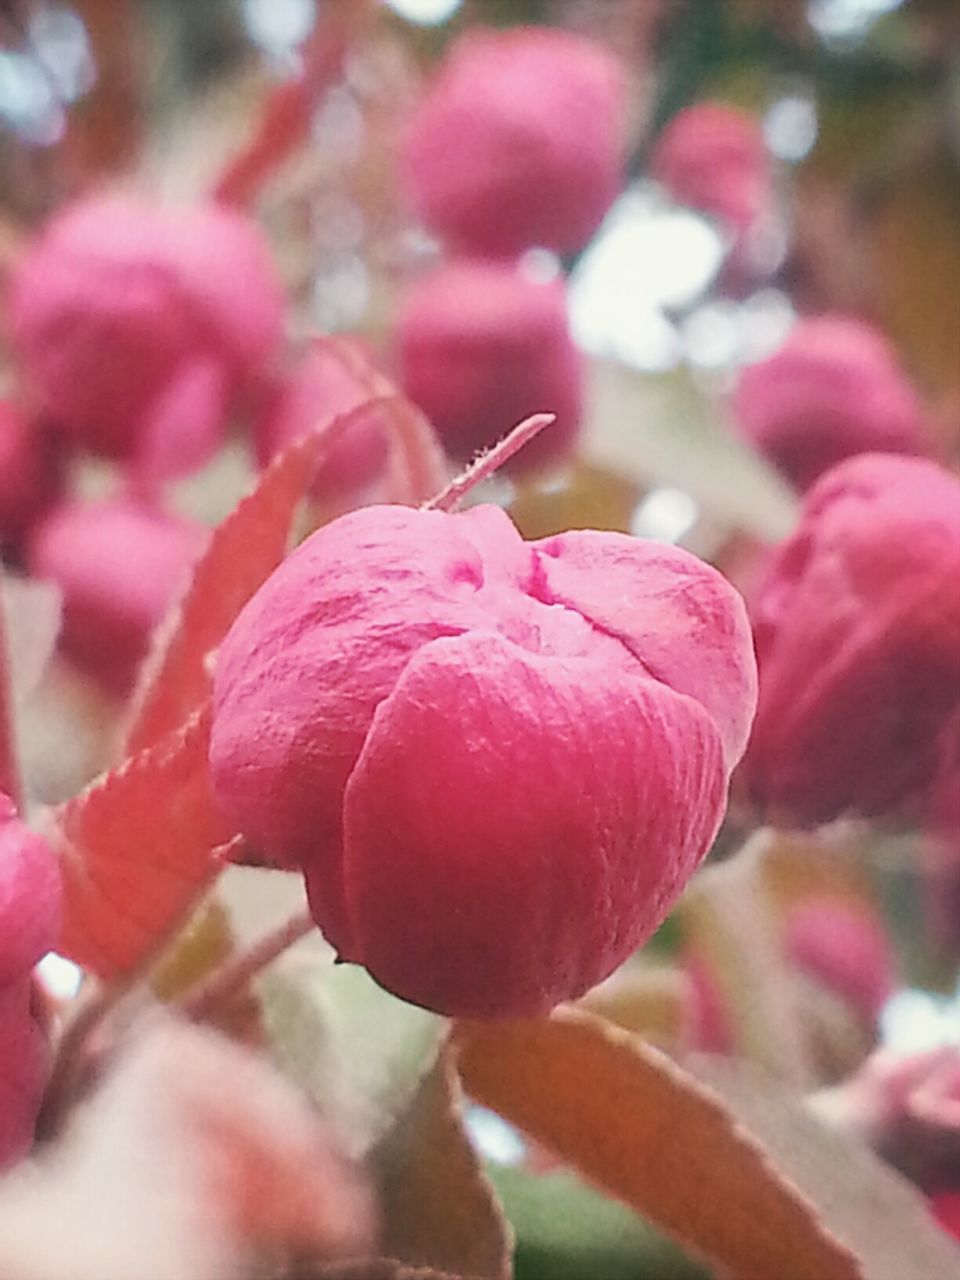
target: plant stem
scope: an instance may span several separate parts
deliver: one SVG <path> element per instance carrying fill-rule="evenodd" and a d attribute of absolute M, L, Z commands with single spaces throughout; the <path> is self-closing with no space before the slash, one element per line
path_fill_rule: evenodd
<path fill-rule="evenodd" d="M 555 421 L 555 414 L 542 413 L 531 416 L 517 425 L 502 439 L 476 458 L 437 495 L 422 505 L 423 510 L 450 511 L 478 484 L 500 468 L 543 429 Z"/>
<path fill-rule="evenodd" d="M 204 1021 L 242 991 L 258 973 L 297 941 L 309 934 L 316 927 L 312 918 L 306 911 L 293 917 L 249 948 L 229 961 L 189 991 L 179 1006 L 180 1012 L 192 1021 Z"/>

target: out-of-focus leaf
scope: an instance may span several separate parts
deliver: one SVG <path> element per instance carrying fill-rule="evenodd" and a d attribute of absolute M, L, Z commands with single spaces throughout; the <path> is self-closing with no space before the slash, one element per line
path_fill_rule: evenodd
<path fill-rule="evenodd" d="M 796 989 L 783 956 L 777 914 L 766 883 L 764 869 L 769 848 L 779 837 L 767 829 L 757 832 L 736 855 L 720 865 L 706 868 L 694 881 L 682 899 L 679 910 L 691 950 L 702 960 L 716 985 L 730 1021 L 734 1050 L 799 1088 L 813 1078 L 798 1007 Z"/>
<path fill-rule="evenodd" d="M 479 1277 L 463 1276 L 428 1268 L 411 1267 L 395 1260 L 387 1258 L 375 1258 L 355 1261 L 324 1267 L 309 1276 L 304 1277 L 304 1280 L 480 1280 Z"/>
<path fill-rule="evenodd" d="M 827 897 L 855 907 L 862 907 L 871 902 L 869 880 L 864 868 L 864 833 L 852 827 L 846 833 L 838 828 L 829 833 L 770 832 L 763 853 L 763 875 L 768 891 L 781 914 L 808 897 Z"/>
<path fill-rule="evenodd" d="M 319 421 L 315 431 L 293 442 L 268 465 L 255 488 L 214 531 L 205 553 L 196 566 L 187 592 L 162 625 L 133 700 L 126 747 L 131 751 L 142 750 L 179 725 L 208 698 L 211 687 L 210 658 L 243 606 L 281 561 L 289 547 L 294 517 L 326 452 L 359 416 L 373 410 L 390 421 L 393 431 L 389 500 L 414 503 L 441 487 L 445 475 L 442 452 L 428 423 L 408 401 L 392 393 L 375 400 L 371 389 L 371 401 L 349 413 Z M 393 392 L 388 381 L 372 374 L 380 391 Z"/>
<path fill-rule="evenodd" d="M 106 981 L 130 974 L 155 954 L 222 868 L 215 851 L 230 837 L 215 809 L 206 764 L 209 729 L 209 715 L 203 711 L 182 727 L 111 771 L 53 813 L 49 834 L 61 854 L 64 888 L 63 928 L 58 950 Z"/>
<path fill-rule="evenodd" d="M 691 1250 L 745 1280 L 861 1280 L 861 1271 L 852 1254 L 820 1222 L 816 1208 L 770 1160 L 760 1142 L 745 1129 L 720 1098 L 656 1050 L 597 1018 L 564 1008 L 548 1019 L 491 1024 L 457 1024 L 460 1070 L 467 1092 L 552 1150 L 605 1190 L 627 1202 Z"/>
<path fill-rule="evenodd" d="M 327 90 L 342 75 L 344 63 L 352 42 L 359 33 L 359 20 L 366 16 L 369 6 L 349 0 L 334 0 L 317 20 L 310 36 L 300 51 L 298 70 L 293 75 L 273 87 L 264 100 L 259 117 L 241 148 L 228 161 L 218 179 L 213 193 L 218 200 L 240 206 L 248 206 L 285 161 L 309 140 L 316 111 Z"/>
<path fill-rule="evenodd" d="M 248 1273 L 260 1252 L 297 1250 L 320 1259 L 353 1255 L 369 1247 L 373 1226 L 370 1200 L 358 1172 L 339 1155 L 327 1132 L 302 1097 L 260 1060 L 210 1032 L 166 1021 L 140 1032 L 58 1142 L 31 1168 L 0 1181 L 0 1274 L 13 1280 L 217 1280 Z"/>
<path fill-rule="evenodd" d="M 109 696 L 67 662 L 54 657 L 44 678 L 29 699 L 18 725 L 20 754 L 27 798 L 34 804 L 57 805 L 75 795 L 110 765 L 116 731 L 116 704 Z"/>
<path fill-rule="evenodd" d="M 165 1003 L 173 1000 L 201 981 L 234 951 L 234 939 L 227 911 L 218 901 L 211 900 L 203 903 L 186 925 L 178 934 L 174 946 L 162 955 L 150 974 L 150 987 L 157 998 Z"/>
<path fill-rule="evenodd" d="M 178 726 L 210 695 L 208 656 L 217 646 L 242 607 L 283 558 L 288 548 L 294 514 L 308 487 L 315 463 L 325 447 L 323 436 L 316 433 L 294 443 L 265 470 L 256 487 L 214 531 L 206 551 L 194 569 L 189 589 L 159 631 L 156 645 L 145 666 L 140 686 L 135 695 L 126 745 L 131 752 L 142 750 Z"/>
<path fill-rule="evenodd" d="M 24 723 L 24 704 L 39 683 L 52 657 L 60 624 L 61 603 L 58 591 L 48 584 L 11 577 L 0 570 L 0 788 L 21 807 L 25 803 L 22 751 Z"/>
<path fill-rule="evenodd" d="M 960 394 L 960 236 L 956 233 L 960 218 L 960 171 L 955 160 L 946 153 L 925 157 L 908 172 L 900 172 L 870 213 L 866 226 L 867 274 L 878 315 L 900 347 L 908 364 L 934 393 Z"/>
<path fill-rule="evenodd" d="M 62 600 L 58 589 L 49 583 L 5 575 L 2 583 L 11 679 L 15 705 L 24 702 L 39 684 L 53 655 L 60 627 Z"/>
<path fill-rule="evenodd" d="M 278 1065 L 307 1091 L 350 1155 L 357 1159 L 367 1154 L 409 1104 L 421 1082 L 435 1062 L 444 1025 L 441 1018 L 391 997 L 374 983 L 360 967 L 344 965 L 334 967 L 332 955 L 319 959 L 309 952 L 290 952 L 266 972 L 257 984 L 268 1041 Z"/>
<path fill-rule="evenodd" d="M 611 360 L 597 359 L 591 361 L 589 427 L 582 445 L 587 462 L 647 487 L 662 485 L 688 493 L 702 511 L 725 527 L 745 531 L 764 541 L 777 541 L 791 532 L 796 520 L 797 500 L 779 476 L 709 412 L 704 398 L 682 375 L 647 376 Z"/>
<path fill-rule="evenodd" d="M 798 1099 L 752 1065 L 710 1058 L 693 1060 L 689 1068 L 730 1106 L 740 1122 L 761 1140 L 775 1166 L 815 1203 L 825 1227 L 857 1255 L 863 1280 L 943 1280 L 960 1274 L 960 1248 L 934 1225 L 922 1194 L 866 1148 L 813 1121 Z"/>
<path fill-rule="evenodd" d="M 627 1207 L 589 1187 L 568 1168 L 537 1175 L 520 1168 L 491 1165 L 487 1168 L 517 1235 L 515 1255 L 515 1280 L 581 1280 L 590 1275 L 608 1280 L 705 1280 L 705 1271 Z"/>
<path fill-rule="evenodd" d="M 463 1129 L 460 1084 L 445 1054 L 422 1082 L 410 1106 L 370 1156 L 379 1188 L 383 1226 L 380 1244 L 381 1252 L 410 1264 L 434 1266 L 488 1280 L 510 1280 L 511 1232 L 488 1179 Z"/>
<path fill-rule="evenodd" d="M 73 183 L 84 186 L 94 177 L 115 172 L 128 165 L 134 157 L 140 141 L 143 122 L 143 90 L 146 69 L 142 60 L 142 14 L 131 0 L 76 0 L 75 6 L 84 23 L 97 76 L 91 91 L 83 95 L 70 111 L 64 147 Z"/>
<path fill-rule="evenodd" d="M 649 1041 L 667 1051 L 676 1049 L 682 1040 L 686 1020 L 685 1008 L 686 986 L 685 977 L 678 969 L 628 966 L 588 994 L 582 1001 L 582 1007 Z"/>
<path fill-rule="evenodd" d="M 623 476 L 585 465 L 579 465 L 565 476 L 560 483 L 529 483 L 520 488 L 509 508 L 509 514 L 525 538 L 530 540 L 542 538 L 565 530 L 591 528 L 629 533 L 631 518 L 640 496 L 640 487 Z"/>

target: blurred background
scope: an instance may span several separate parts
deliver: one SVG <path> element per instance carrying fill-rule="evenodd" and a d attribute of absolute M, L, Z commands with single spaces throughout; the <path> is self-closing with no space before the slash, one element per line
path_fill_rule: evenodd
<path fill-rule="evenodd" d="M 63 625 L 56 659 L 32 690 L 21 730 L 32 796 L 48 803 L 72 793 L 107 761 L 138 662 L 206 528 L 227 513 L 273 453 L 321 414 L 351 408 L 372 377 L 393 380 L 431 418 L 454 465 L 536 409 L 559 413 L 553 440 L 485 488 L 530 538 L 572 527 L 608 528 L 685 546 L 713 562 L 749 595 L 769 547 L 792 532 L 805 488 L 833 461 L 871 447 L 928 456 L 954 472 L 960 462 L 960 5 L 952 0 L 115 0 L 0 0 L 0 287 L 6 339 L 0 349 L 0 530 L 23 673 Z M 781 852 L 774 873 L 782 904 L 822 894 L 870 916 L 883 953 L 860 951 L 868 975 L 887 974 L 855 1018 L 818 997 L 815 1083 L 846 1078 L 876 1042 L 906 1053 L 960 1044 L 960 772 L 954 759 L 924 809 Z M 519 1276 L 602 1276 L 698 1274 L 625 1212 L 558 1172 L 546 1173 L 516 1133 L 480 1113 L 475 1128 L 520 1233 Z M 560 30 L 588 41 L 589 59 L 551 67 L 549 49 L 511 68 L 470 43 L 477 28 Z M 360 442 L 314 495 L 313 524 L 380 496 L 382 448 Z M 148 209 L 205 207 L 244 215 L 265 239 L 270 267 L 217 222 L 191 248 L 187 231 L 147 233 Z M 715 904 L 667 924 L 644 961 L 674 966 L 686 946 L 718 929 Z M 715 856 L 718 863 L 750 828 L 736 798 Z M 161 348 L 185 375 L 162 378 L 173 398 L 158 408 L 152 369 Z M 137 370 L 136 412 L 114 409 L 130 391 Z M 127 204 L 89 206 L 111 191 Z M 186 360 L 184 332 L 205 363 Z"/>

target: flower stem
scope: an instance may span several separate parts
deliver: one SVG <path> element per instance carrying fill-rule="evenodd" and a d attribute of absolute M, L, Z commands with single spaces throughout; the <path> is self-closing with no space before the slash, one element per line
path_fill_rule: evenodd
<path fill-rule="evenodd" d="M 430 510 L 450 511 L 478 484 L 500 468 L 543 429 L 555 421 L 555 415 L 544 413 L 531 416 L 517 425 L 502 439 L 476 458 L 436 496 L 423 504 L 421 509 Z"/>
<path fill-rule="evenodd" d="M 181 1013 L 194 1022 L 207 1019 L 242 991 L 257 974 L 292 945 L 310 933 L 316 927 L 312 918 L 307 911 L 296 915 L 248 949 L 229 961 L 189 991 L 179 1007 Z"/>

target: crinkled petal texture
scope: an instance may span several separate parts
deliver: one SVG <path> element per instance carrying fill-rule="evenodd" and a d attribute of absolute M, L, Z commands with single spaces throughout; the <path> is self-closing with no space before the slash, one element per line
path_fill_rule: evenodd
<path fill-rule="evenodd" d="M 841 316 L 825 315 L 800 321 L 777 352 L 743 370 L 733 401 L 733 414 L 743 434 L 801 490 L 806 490 L 820 475 L 846 458 L 863 452 L 924 453 L 929 445 L 923 403 L 900 366 L 894 348 L 882 334 L 865 323 Z"/>
<path fill-rule="evenodd" d="M 31 969 L 54 944 L 60 923 L 61 889 L 57 858 L 47 842 L 27 829 L 17 818 L 9 798 L 0 794 L 0 1169 L 24 1154 L 30 1145 L 46 1072 L 46 1047 L 44 1034 L 33 1016 L 31 1001 Z"/>
<path fill-rule="evenodd" d="M 572 33 L 540 28 L 468 33 L 453 44 L 435 81 L 413 116 L 401 155 L 402 173 L 412 204 L 432 230 L 463 253 L 511 257 L 530 247 L 543 246 L 565 254 L 578 252 L 596 229 L 622 183 L 626 104 L 623 75 L 615 59 L 602 47 Z"/>
<path fill-rule="evenodd" d="M 773 821 L 813 826 L 849 812 L 870 816 L 888 812 L 931 781 L 938 767 L 940 735 L 960 705 L 960 483 L 944 469 L 926 460 L 869 454 L 848 460 L 828 473 L 809 493 L 798 530 L 776 553 L 753 606 L 754 630 L 761 680 L 757 718 L 742 772 L 754 801 Z"/>
<path fill-rule="evenodd" d="M 473 634 L 433 642 L 414 656 L 391 695 L 380 706 L 346 791 L 343 866 L 351 944 L 344 957 L 363 963 L 384 986 L 408 999 L 451 1014 L 477 1016 L 545 1012 L 562 1000 L 579 995 L 608 975 L 662 920 L 715 834 L 723 810 L 725 775 L 717 730 L 702 706 L 651 681 L 612 673 L 603 661 L 533 655 L 497 635 Z M 316 896 L 322 913 L 323 883 Z"/>
<path fill-rule="evenodd" d="M 708 847 L 722 815 L 727 779 L 753 711 L 755 680 L 746 614 L 732 587 L 692 556 L 616 535 L 570 534 L 542 543 L 525 543 L 502 510 L 480 507 L 459 515 L 372 506 L 320 529 L 287 560 L 243 610 L 220 650 L 215 679 L 211 759 L 215 787 L 228 816 L 246 836 L 278 861 L 305 870 L 314 917 L 343 957 L 365 964 L 383 984 L 412 1001 L 449 1013 L 485 1015 L 537 1012 L 585 990 L 614 969 L 656 926 Z M 712 675 L 694 676 L 698 652 Z"/>

